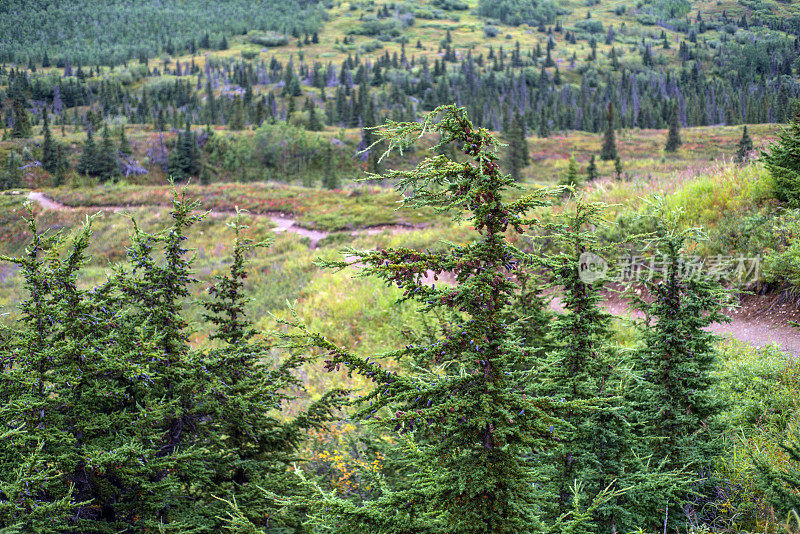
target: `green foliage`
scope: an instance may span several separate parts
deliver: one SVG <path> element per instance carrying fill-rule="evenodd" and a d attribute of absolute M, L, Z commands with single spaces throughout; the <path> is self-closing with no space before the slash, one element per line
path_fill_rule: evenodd
<path fill-rule="evenodd" d="M 525 129 L 520 116 L 517 112 L 512 119 L 507 135 L 508 141 L 507 157 L 508 166 L 511 176 L 518 180 L 522 179 L 520 173 L 523 168 L 528 166 L 530 162 L 529 148 L 525 133 Z"/>
<path fill-rule="evenodd" d="M 97 146 L 94 140 L 93 131 L 90 129 L 87 133 L 87 137 L 84 143 L 80 158 L 76 168 L 77 172 L 84 175 L 94 176 L 97 175 L 99 167 L 98 164 L 99 155 Z"/>
<path fill-rule="evenodd" d="M 168 162 L 168 172 L 170 177 L 174 180 L 184 180 L 189 177 L 193 176 L 197 176 L 200 171 L 200 152 L 197 141 L 197 134 L 191 131 L 189 124 L 187 122 L 185 131 L 179 134 L 176 142 L 176 146 L 170 154 Z"/>
<path fill-rule="evenodd" d="M 632 396 L 635 384 L 630 372 L 631 365 L 611 342 L 610 315 L 601 309 L 601 289 L 605 281 L 603 256 L 612 258 L 614 246 L 600 245 L 598 228 L 604 225 L 605 204 L 587 202 L 577 195 L 574 210 L 549 228 L 548 239 L 553 238 L 556 251 L 541 262 L 545 271 L 551 274 L 551 285 L 562 288 L 559 297 L 565 309 L 553 319 L 548 338 L 551 348 L 537 365 L 535 394 L 565 401 L 565 406 L 556 412 L 565 422 L 552 429 L 558 447 L 544 453 L 539 467 L 545 490 L 554 496 L 545 508 L 550 521 L 570 511 L 575 497 L 587 502 L 598 502 L 592 513 L 592 521 L 582 526 L 580 532 L 632 532 L 641 526 L 654 524 L 660 517 L 659 509 L 665 497 L 681 484 L 676 472 L 664 472 L 662 458 L 654 454 L 633 430 L 637 412 Z M 580 493 L 574 497 L 572 486 L 576 480 L 581 481 Z M 611 490 L 612 494 L 604 499 L 603 494 Z"/>
<path fill-rule="evenodd" d="M 14 123 L 11 130 L 10 135 L 11 138 L 27 138 L 32 136 L 32 131 L 27 112 L 21 99 L 16 99 L 13 103 L 13 119 Z"/>
<path fill-rule="evenodd" d="M 24 164 L 21 155 L 15 151 L 10 151 L 7 157 L 2 169 L 0 169 L 0 190 L 6 190 L 21 187 L 23 186 L 23 172 L 22 168 Z"/>
<path fill-rule="evenodd" d="M 618 155 L 616 144 L 616 136 L 614 126 L 615 117 L 613 103 L 608 103 L 608 112 L 606 122 L 606 127 L 601 152 L 600 159 L 604 161 L 611 161 L 616 159 Z"/>
<path fill-rule="evenodd" d="M 275 47 L 287 45 L 289 41 L 288 36 L 275 32 L 268 32 L 260 34 L 250 35 L 248 37 L 251 43 L 266 47 Z"/>
<path fill-rule="evenodd" d="M 761 152 L 760 159 L 773 178 L 773 188 L 775 197 L 793 207 L 800 207 L 800 121 L 794 120 L 790 125 L 779 133 L 778 140 L 770 145 L 766 150 Z"/>
<path fill-rule="evenodd" d="M 447 320 L 439 325 L 443 336 L 390 354 L 397 359 L 414 361 L 413 370 L 397 374 L 303 329 L 298 335 L 330 353 L 327 369 L 346 368 L 370 378 L 377 386 L 362 399 L 360 414 L 382 428 L 398 433 L 399 450 L 393 451 L 410 478 L 408 486 L 382 489 L 381 494 L 361 506 L 326 495 L 314 503 L 315 521 L 336 532 L 423 532 L 440 530 L 455 533 L 482 532 L 532 532 L 538 530 L 538 492 L 533 489 L 534 471 L 525 459 L 525 451 L 552 448 L 549 426 L 557 423 L 550 399 L 528 394 L 531 353 L 502 324 L 518 286 L 510 275 L 524 258 L 505 238 L 505 230 L 521 231 L 535 221 L 525 218 L 525 211 L 544 204 L 547 192 L 541 190 L 509 204 L 501 196 L 514 180 L 499 173 L 495 139 L 485 130 L 474 128 L 459 108 L 447 105 L 429 114 L 422 123 L 391 123 L 378 134 L 393 148 L 403 149 L 428 130 L 443 135 L 437 148 L 456 141 L 475 162 L 458 164 L 441 155 L 424 159 L 413 171 L 391 171 L 384 177 L 398 181 L 398 188 L 415 191 L 404 202 L 411 208 L 426 206 L 453 213 L 457 218 L 469 217 L 482 237 L 465 245 L 453 245 L 440 252 L 421 252 L 403 248 L 346 252 L 365 266 L 364 271 L 404 290 L 402 299 L 416 301 L 426 310 L 440 310 Z M 426 272 L 436 276 L 452 271 L 456 278 L 454 285 L 427 285 L 424 280 Z M 349 262 L 322 262 L 329 267 L 344 268 Z"/>
<path fill-rule="evenodd" d="M 237 95 L 234 99 L 232 112 L 228 122 L 228 128 L 233 131 L 241 130 L 245 128 L 245 122 L 244 105 L 242 99 Z"/>
<path fill-rule="evenodd" d="M 62 257 L 64 237 L 40 235 L 33 221 L 28 225 L 33 238 L 23 258 L 4 258 L 22 268 L 29 297 L 21 304 L 20 330 L 0 350 L 3 359 L 2 382 L 3 409 L 0 413 L 4 431 L 14 430 L 2 446 L 2 480 L 12 482 L 3 493 L 20 497 L 4 507 L 2 522 L 6 526 L 19 522 L 34 531 L 59 531 L 73 528 L 80 531 L 113 532 L 132 524 L 151 529 L 167 518 L 164 507 L 179 490 L 169 473 L 186 457 L 184 453 L 164 456 L 154 444 L 162 442 L 162 430 L 156 424 L 165 414 L 165 406 L 159 401 L 158 376 L 150 368 L 150 360 L 157 357 L 158 349 L 139 324 L 129 322 L 110 283 L 95 290 L 78 289 L 77 276 L 85 261 L 90 232 L 88 224 L 75 236 Z"/>
<path fill-rule="evenodd" d="M 307 360 L 299 357 L 291 357 L 280 363 L 272 362 L 270 345 L 258 337 L 246 312 L 247 299 L 243 293 L 246 276 L 246 254 L 267 244 L 254 242 L 241 235 L 246 229 L 238 216 L 232 225 L 235 233 L 232 261 L 228 275 L 217 277 L 208 290 L 210 300 L 203 302 L 205 317 L 213 327 L 210 338 L 219 342 L 219 346 L 206 351 L 202 358 L 203 365 L 213 379 L 205 388 L 204 398 L 209 410 L 203 431 L 209 437 L 202 442 L 210 451 L 209 468 L 211 472 L 203 496 L 206 508 L 202 514 L 214 524 L 212 532 L 219 532 L 224 523 L 219 519 L 229 510 L 227 502 L 210 496 L 224 496 L 239 504 L 248 524 L 274 528 L 282 526 L 300 529 L 302 515 L 288 513 L 263 495 L 266 490 L 282 496 L 302 493 L 291 465 L 298 460 L 298 449 L 310 429 L 319 429 L 330 418 L 341 392 L 332 390 L 293 419 L 287 420 L 281 414 L 284 404 L 289 403 L 304 388 L 296 373 Z"/>
<path fill-rule="evenodd" d="M 571 187 L 577 189 L 581 187 L 585 182 L 580 174 L 577 162 L 574 155 L 570 155 L 567 168 L 564 174 L 560 179 L 558 183 L 560 186 Z"/>
<path fill-rule="evenodd" d="M 586 180 L 590 182 L 596 180 L 599 176 L 595 155 L 591 155 L 586 170 Z"/>
<path fill-rule="evenodd" d="M 719 280 L 691 271 L 683 257 L 693 242 L 702 237 L 695 228 L 684 229 L 680 211 L 666 214 L 658 203 L 654 209 L 652 249 L 654 253 L 650 275 L 642 281 L 647 297 L 631 293 L 633 304 L 647 319 L 644 324 L 643 343 L 635 360 L 643 381 L 637 392 L 639 418 L 643 435 L 656 458 L 663 459 L 669 468 L 680 469 L 689 466 L 698 483 L 702 495 L 708 495 L 708 479 L 712 473 L 713 460 L 722 450 L 715 419 L 721 407 L 713 394 L 714 386 L 712 373 L 715 365 L 714 335 L 706 330 L 711 323 L 731 321 L 722 311 L 730 302 L 730 295 L 723 290 Z M 677 522 L 680 513 L 677 507 L 670 515 Z"/>
<path fill-rule="evenodd" d="M 642 4 L 643 9 L 662 19 L 678 19 L 686 16 L 692 8 L 690 0 L 645 0 Z"/>
<path fill-rule="evenodd" d="M 402 30 L 395 20 L 381 20 L 373 15 L 368 15 L 363 18 L 359 24 L 348 31 L 348 35 L 362 35 L 366 36 L 390 38 L 398 37 Z"/>
<path fill-rule="evenodd" d="M 540 24 L 553 24 L 557 16 L 564 13 L 557 3 L 547 0 L 479 0 L 478 7 L 478 12 L 480 16 L 496 19 L 508 25 L 517 26 L 521 24 L 527 24 L 531 26 L 536 26 Z"/>
<path fill-rule="evenodd" d="M 308 176 L 322 181 L 328 189 L 336 189 L 341 175 L 347 171 L 354 172 L 355 164 L 342 148 L 334 147 L 330 140 L 322 136 L 291 125 L 270 125 L 266 124 L 256 131 L 252 146 L 252 157 L 262 164 L 266 171 L 267 176 L 284 181 L 294 178 L 304 178 Z"/>
<path fill-rule="evenodd" d="M 680 137 L 680 120 L 678 102 L 673 102 L 670 118 L 667 140 L 665 146 L 665 152 L 675 152 L 682 145 L 682 141 Z"/>
<path fill-rule="evenodd" d="M 67 56 L 75 65 L 117 64 L 138 56 L 154 57 L 162 51 L 170 53 L 188 50 L 190 40 L 201 40 L 204 34 L 216 36 L 215 41 L 252 30 L 296 31 L 310 33 L 319 29 L 325 19 L 325 11 L 316 1 L 288 0 L 273 1 L 266 5 L 257 4 L 243 0 L 224 0 L 220 2 L 208 0 L 170 0 L 154 4 L 116 0 L 99 3 L 86 0 L 48 1 L 17 0 L 0 23 L 0 32 L 8 38 L 0 46 L 0 57 L 23 64 L 29 57 L 38 59 L 46 52 L 51 58 Z"/>
<path fill-rule="evenodd" d="M 94 173 L 88 173 L 98 176 L 101 182 L 106 182 L 120 175 L 120 168 L 117 156 L 117 148 L 114 144 L 107 125 L 103 129 L 101 144 L 97 152 Z"/>
<path fill-rule="evenodd" d="M 794 441 L 795 422 L 800 414 L 798 379 L 800 371 L 797 361 L 774 345 L 756 349 L 746 344 L 731 341 L 722 345 L 719 369 L 715 374 L 717 385 L 715 391 L 724 409 L 721 420 L 729 430 L 725 435 L 725 452 L 718 463 L 717 474 L 727 482 L 727 500 L 721 503 L 720 512 L 728 516 L 729 522 L 744 530 L 764 529 L 756 525 L 768 525 L 784 521 L 789 510 L 783 507 L 792 496 L 784 494 L 789 487 L 780 479 L 794 469 L 794 463 L 785 447 Z"/>
<path fill-rule="evenodd" d="M 263 498 L 264 489 L 286 495 L 297 490 L 296 478 L 288 472 L 308 431 L 327 422 L 340 394 L 334 390 L 290 419 L 280 412 L 304 390 L 296 373 L 309 360 L 295 355 L 279 362 L 270 345 L 258 336 L 246 314 L 244 288 L 246 254 L 258 245 L 241 235 L 246 228 L 236 220 L 233 259 L 229 275 L 216 278 L 203 307 L 212 326 L 213 345 L 194 350 L 187 340 L 192 327 L 184 314 L 190 287 L 195 281 L 185 243 L 188 229 L 201 220 L 195 204 L 176 196 L 170 216 L 174 224 L 156 233 L 145 232 L 134 222 L 128 265 L 121 265 L 97 288 L 79 282 L 90 242 L 89 222 L 69 242 L 60 234 L 49 236 L 38 233 L 34 221 L 28 223 L 32 238 L 24 258 L 3 258 L 21 268 L 27 293 L 16 330 L 0 333 L 0 392 L 3 441 L 0 447 L 0 527 L 19 525 L 36 532 L 71 531 L 105 533 L 139 531 L 217 533 L 223 528 L 227 508 L 222 496 L 246 504 L 249 516 L 258 526 L 299 526 L 303 516 L 283 513 L 281 507 Z"/>
<path fill-rule="evenodd" d="M 774 239 L 770 248 L 764 258 L 764 275 L 766 280 L 784 287 L 788 287 L 794 295 L 800 291 L 800 212 L 795 209 L 788 210 L 774 221 L 772 228 L 772 235 Z"/>
<path fill-rule="evenodd" d="M 120 154 L 124 156 L 131 156 L 133 152 L 129 141 L 126 135 L 124 126 L 120 127 L 119 140 L 119 144 L 118 149 Z"/>
<path fill-rule="evenodd" d="M 58 160 L 57 149 L 50 130 L 48 112 L 45 110 L 42 129 L 43 129 L 42 155 L 41 159 L 42 167 L 47 171 L 51 173 L 55 173 L 58 167 Z"/>
<path fill-rule="evenodd" d="M 742 136 L 738 143 L 735 157 L 735 161 L 740 163 L 744 162 L 748 159 L 750 154 L 753 150 L 753 143 L 752 139 L 749 134 L 747 128 L 746 124 L 743 129 Z"/>

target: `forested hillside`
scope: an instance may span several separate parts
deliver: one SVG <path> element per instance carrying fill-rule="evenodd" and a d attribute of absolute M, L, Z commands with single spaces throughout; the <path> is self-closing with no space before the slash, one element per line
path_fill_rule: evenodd
<path fill-rule="evenodd" d="M 325 18 L 325 9 L 315 0 L 265 0 L 251 2 L 232 0 L 217 2 L 205 0 L 168 0 L 157 2 L 138 2 L 134 0 L 117 0 L 98 2 L 86 0 L 8 0 L 0 9 L 0 33 L 0 61 L 41 66 L 74 64 L 79 65 L 116 65 L 135 59 L 144 60 L 155 57 L 162 53 L 175 54 L 195 53 L 199 48 L 224 48 L 227 39 L 251 30 L 270 30 L 296 35 L 318 31 Z"/>
<path fill-rule="evenodd" d="M 737 532 L 798 534 L 800 511 L 800 366 L 800 4 L 769 0 L 234 0 L 9 1 L 0 6 L 0 533 L 467 534 L 704 534 Z"/>

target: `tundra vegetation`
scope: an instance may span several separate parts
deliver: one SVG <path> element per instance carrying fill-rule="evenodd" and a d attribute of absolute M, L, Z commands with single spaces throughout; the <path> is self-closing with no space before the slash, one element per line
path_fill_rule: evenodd
<path fill-rule="evenodd" d="M 791 3 L 723 0 L 565 1 L 408 0 L 242 2 L 191 0 L 152 3 L 18 0 L 0 24 L 0 319 L 0 529 L 4 532 L 466 533 L 797 532 L 800 481 L 796 360 L 800 207 L 799 8 Z"/>

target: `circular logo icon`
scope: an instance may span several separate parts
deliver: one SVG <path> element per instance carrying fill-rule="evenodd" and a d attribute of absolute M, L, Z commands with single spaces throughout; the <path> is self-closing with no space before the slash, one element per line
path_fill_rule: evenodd
<path fill-rule="evenodd" d="M 600 256 L 591 252 L 585 252 L 580 255 L 578 268 L 581 281 L 587 284 L 593 283 L 605 277 L 608 270 L 608 263 Z"/>

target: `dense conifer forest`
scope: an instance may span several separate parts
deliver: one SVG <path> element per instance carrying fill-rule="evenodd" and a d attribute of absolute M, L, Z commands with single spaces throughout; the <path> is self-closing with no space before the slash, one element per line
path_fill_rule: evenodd
<path fill-rule="evenodd" d="M 0 11 L 0 533 L 467 534 L 797 533 L 800 528 L 800 364 L 800 6 L 771 0 L 268 0 L 9 1 Z"/>

